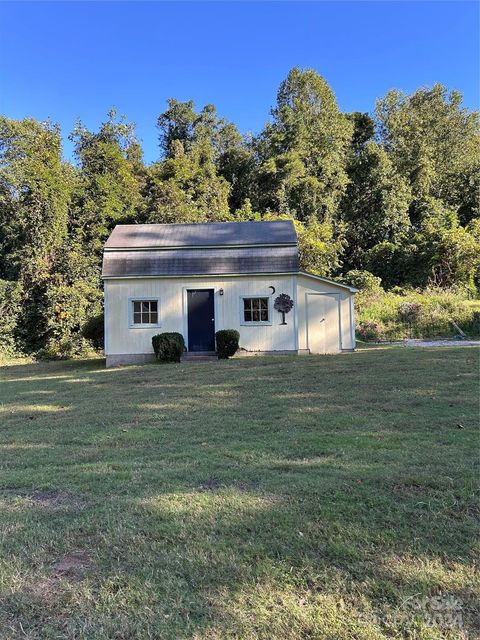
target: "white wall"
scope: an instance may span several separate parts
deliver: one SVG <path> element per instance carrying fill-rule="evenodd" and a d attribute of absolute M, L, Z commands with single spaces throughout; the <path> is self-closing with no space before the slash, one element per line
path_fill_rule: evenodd
<path fill-rule="evenodd" d="M 237 329 L 240 333 L 240 346 L 250 351 L 297 350 L 295 325 L 297 314 L 292 311 L 286 318 L 287 325 L 281 325 L 281 314 L 272 310 L 272 325 L 246 326 L 240 324 L 241 295 L 277 297 L 280 293 L 286 293 L 295 300 L 294 284 L 297 276 L 286 275 L 280 276 L 204 277 L 200 278 L 157 278 L 110 280 L 105 281 L 105 302 L 106 328 L 105 351 L 107 355 L 124 354 L 148 354 L 153 352 L 151 341 L 152 336 L 160 332 L 175 331 L 182 333 L 186 339 L 186 328 L 185 289 L 213 288 L 215 292 L 215 330 L 224 329 Z M 129 306 L 131 298 L 159 298 L 160 328 L 130 328 L 129 323 Z M 219 289 L 224 289 L 224 295 L 219 295 Z M 273 295 L 270 286 L 275 287 L 276 291 Z"/>
<path fill-rule="evenodd" d="M 353 306 L 353 294 L 346 289 L 338 287 L 332 284 L 303 275 L 299 275 L 297 289 L 299 341 L 299 350 L 309 349 L 307 334 L 307 294 L 324 293 L 336 294 L 339 296 L 340 312 L 340 335 L 341 349 L 355 349 Z"/>

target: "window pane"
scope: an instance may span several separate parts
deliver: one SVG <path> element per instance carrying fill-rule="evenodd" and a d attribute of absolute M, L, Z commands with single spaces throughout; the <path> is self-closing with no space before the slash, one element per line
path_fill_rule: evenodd
<path fill-rule="evenodd" d="M 154 324 L 157 324 L 158 322 L 158 316 L 157 312 L 154 312 L 150 314 L 150 322 Z"/>
<path fill-rule="evenodd" d="M 243 298 L 244 312 L 244 322 L 269 322 L 269 299 L 265 297 L 259 298 Z"/>
<path fill-rule="evenodd" d="M 141 322 L 141 313 L 137 312 L 133 314 L 133 320 L 134 324 L 140 324 Z"/>
<path fill-rule="evenodd" d="M 157 302 L 156 300 L 154 301 L 150 301 L 150 308 L 151 312 L 155 312 L 156 313 L 158 311 L 157 306 Z"/>
<path fill-rule="evenodd" d="M 134 313 L 140 313 L 141 309 L 141 303 L 137 301 L 136 300 L 133 304 Z"/>
<path fill-rule="evenodd" d="M 142 304 L 142 313 L 148 313 L 150 308 L 150 303 L 147 301 L 142 301 L 141 306 Z"/>

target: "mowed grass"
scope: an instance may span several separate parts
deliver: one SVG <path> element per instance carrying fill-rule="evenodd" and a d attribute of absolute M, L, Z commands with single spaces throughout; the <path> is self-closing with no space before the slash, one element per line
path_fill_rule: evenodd
<path fill-rule="evenodd" d="M 470 638 L 478 634 L 478 506 L 475 495 L 478 448 L 478 349 L 465 347 L 434 349 L 385 348 L 327 357 L 248 358 L 216 363 L 142 366 L 105 370 L 101 360 L 18 365 L 0 369 L 0 590 L 0 638 L 140 639 L 271 639 Z M 430 618 L 433 595 L 461 614 L 450 625 L 448 615 Z"/>

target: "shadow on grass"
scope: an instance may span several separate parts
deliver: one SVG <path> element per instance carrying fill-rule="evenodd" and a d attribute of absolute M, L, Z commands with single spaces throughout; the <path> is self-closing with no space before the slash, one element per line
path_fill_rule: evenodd
<path fill-rule="evenodd" d="M 328 618 L 321 597 L 347 601 L 353 622 L 368 607 L 381 610 L 398 606 L 408 595 L 446 590 L 467 601 L 475 590 L 473 546 L 477 537 L 473 497 L 474 477 L 475 378 L 470 378 L 474 357 L 464 349 L 443 353 L 372 352 L 329 358 L 247 360 L 207 365 L 148 366 L 104 371 L 100 362 L 12 366 L 0 383 L 3 410 L 0 453 L 3 487 L 10 489 L 0 506 L 7 551 L 13 559 L 7 565 L 5 620 L 20 620 L 31 636 L 50 625 L 53 635 L 87 629 L 85 637 L 115 637 L 115 619 L 124 637 L 147 637 L 148 625 L 161 625 L 165 637 L 202 637 L 214 629 L 218 637 L 276 637 L 298 625 L 298 639 L 319 623 L 315 609 Z M 80 585 L 55 582 L 51 596 L 28 586 L 49 577 L 58 558 L 79 549 L 87 552 L 93 566 Z M 67 491 L 73 502 L 51 510 L 28 499 L 37 489 Z M 343 627 L 340 613 L 329 632 L 340 637 L 362 636 L 358 628 Z M 46 401 L 56 409 L 42 410 Z"/>

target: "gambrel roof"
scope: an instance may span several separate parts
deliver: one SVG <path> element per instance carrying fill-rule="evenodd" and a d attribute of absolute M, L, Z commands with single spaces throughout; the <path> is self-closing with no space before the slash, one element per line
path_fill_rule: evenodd
<path fill-rule="evenodd" d="M 274 221 L 190 224 L 117 225 L 105 245 L 102 274 L 102 278 L 188 276 L 266 273 L 295 273 L 299 270 L 297 237 L 293 223 L 287 220 Z"/>
<path fill-rule="evenodd" d="M 278 221 L 209 223 L 179 224 L 149 224 L 117 225 L 105 244 L 105 249 L 165 249 L 169 248 L 242 246 L 263 245 L 297 245 L 297 238 L 293 222 L 289 220 Z"/>

